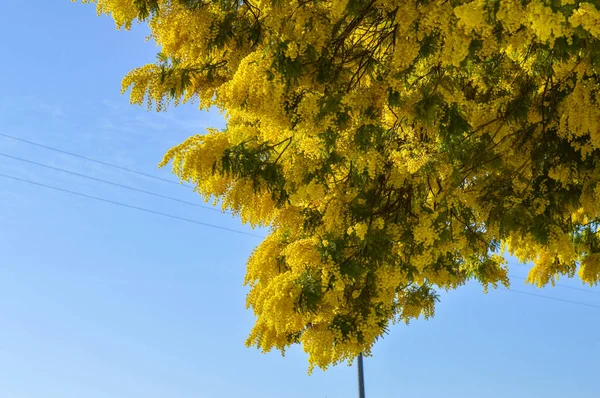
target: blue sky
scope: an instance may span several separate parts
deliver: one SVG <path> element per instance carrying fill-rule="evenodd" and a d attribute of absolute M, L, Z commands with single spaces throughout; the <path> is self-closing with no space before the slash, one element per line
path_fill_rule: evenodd
<path fill-rule="evenodd" d="M 35 398 L 347 397 L 356 395 L 356 368 L 343 365 L 308 376 L 306 357 L 300 348 L 291 349 L 284 359 L 277 351 L 266 355 L 243 346 L 254 316 L 245 309 L 244 263 L 259 239 L 132 210 L 0 177 L 0 397 Z M 6 1 L 0 14 L 3 60 L 0 66 L 3 92 L 0 96 L 0 133 L 13 135 L 170 179 L 169 171 L 155 168 L 166 149 L 208 126 L 218 127 L 224 124 L 217 112 L 205 113 L 187 105 L 158 115 L 129 105 L 127 97 L 120 95 L 120 80 L 128 70 L 153 60 L 158 49 L 144 39 L 148 32 L 141 25 L 130 32 L 117 32 L 109 17 L 97 18 L 93 6 L 61 1 Z M 586 289 L 577 280 L 561 280 L 559 288 L 538 290 L 523 286 L 522 279 L 513 279 L 514 289 L 597 306 L 589 307 L 499 289 L 484 295 L 476 284 L 443 295 L 435 319 L 396 326 L 365 361 L 367 396 L 375 397 L 469 398 L 597 397 L 600 384 L 597 368 L 599 354 L 600 290 Z M 129 191 L 15 161 L 0 155 L 0 173 L 208 223 L 250 231 L 230 216 Z M 200 198 L 186 188 L 120 172 L 110 168 L 0 137 L 0 152 L 201 204 Z M 527 267 L 511 262 L 511 275 L 524 276 Z"/>

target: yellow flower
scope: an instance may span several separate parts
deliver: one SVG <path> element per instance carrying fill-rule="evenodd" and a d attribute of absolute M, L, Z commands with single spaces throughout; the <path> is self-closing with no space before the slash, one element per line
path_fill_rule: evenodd
<path fill-rule="evenodd" d="M 366 3 L 337 0 L 318 2 L 289 1 L 211 2 L 108 0 L 83 0 L 95 4 L 98 13 L 110 14 L 119 28 L 129 29 L 135 21 L 144 21 L 161 50 L 157 61 L 130 71 L 121 82 L 132 103 L 163 111 L 172 105 L 196 101 L 200 109 L 216 108 L 224 113 L 226 128 L 200 132 L 167 151 L 160 166 L 170 164 L 175 175 L 202 196 L 253 226 L 270 227 L 270 233 L 248 258 L 245 281 L 249 288 L 247 304 L 257 318 L 246 343 L 265 352 L 299 343 L 308 354 L 310 369 L 352 360 L 359 352 L 367 353 L 389 324 L 434 315 L 435 290 L 456 288 L 475 278 L 486 288 L 508 283 L 504 258 L 489 249 L 497 243 L 521 261 L 534 263 L 527 281 L 542 287 L 563 275 L 580 277 L 586 284 L 600 281 L 600 234 L 596 229 L 600 214 L 600 132 L 598 66 L 592 41 L 600 37 L 600 13 L 592 1 L 563 0 L 551 6 L 543 0 L 461 1 L 380 0 Z"/>

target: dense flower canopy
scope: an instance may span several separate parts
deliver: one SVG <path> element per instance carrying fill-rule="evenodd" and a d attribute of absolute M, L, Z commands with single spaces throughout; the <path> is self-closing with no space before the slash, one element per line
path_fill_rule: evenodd
<path fill-rule="evenodd" d="M 167 152 L 162 165 L 171 163 L 176 176 L 193 184 L 206 199 L 216 199 L 253 226 L 270 226 L 270 233 L 248 260 L 246 282 L 250 287 L 247 303 L 258 319 L 246 342 L 267 351 L 301 343 L 312 366 L 326 367 L 369 350 L 393 322 L 433 316 L 438 289 L 453 289 L 474 278 L 486 288 L 508 283 L 505 252 L 533 264 L 527 280 L 542 287 L 562 275 L 578 276 L 591 285 L 600 279 L 600 237 L 597 232 L 600 204 L 600 0 L 91 0 L 99 12 L 111 15 L 120 29 L 145 20 L 161 50 L 156 62 L 131 71 L 122 82 L 124 91 L 130 90 L 131 102 L 163 110 L 170 104 L 197 100 L 201 108 L 216 107 L 224 111 L 228 127 L 193 136 Z"/>

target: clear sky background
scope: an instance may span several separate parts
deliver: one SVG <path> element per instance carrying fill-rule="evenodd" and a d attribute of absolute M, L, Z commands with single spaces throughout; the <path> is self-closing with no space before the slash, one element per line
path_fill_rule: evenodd
<path fill-rule="evenodd" d="M 307 356 L 296 346 L 283 358 L 277 351 L 266 355 L 243 345 L 254 319 L 245 306 L 246 289 L 242 285 L 246 258 L 260 239 L 83 198 L 0 176 L 0 398 L 41 398 L 356 397 L 356 367 L 342 365 L 307 376 Z M 511 262 L 513 293 L 501 288 L 484 295 L 476 284 L 443 295 L 435 319 L 397 326 L 374 348 L 374 356 L 365 360 L 367 397 L 477 398 L 600 397 L 599 357 L 600 290 L 586 288 L 577 280 L 560 280 L 560 287 L 538 290 L 522 285 L 527 267 Z M 94 7 L 61 0 L 6 1 L 0 12 L 1 63 L 0 132 L 170 179 L 169 170 L 156 170 L 164 152 L 190 135 L 224 124 L 218 112 L 200 112 L 191 105 L 156 114 L 128 104 L 128 97 L 120 95 L 120 81 L 128 70 L 154 60 L 158 49 L 144 39 L 148 32 L 142 25 L 129 32 L 117 32 L 109 17 L 97 18 Z M 0 136 L 0 173 L 206 223 L 250 232 L 229 215 L 146 195 L 24 163 L 3 155 L 10 155 L 201 204 L 201 199 L 188 188 L 140 177 Z"/>

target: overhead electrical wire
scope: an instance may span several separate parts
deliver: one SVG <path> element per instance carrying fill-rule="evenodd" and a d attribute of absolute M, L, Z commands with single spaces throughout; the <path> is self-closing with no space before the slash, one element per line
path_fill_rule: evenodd
<path fill-rule="evenodd" d="M 6 174 L 0 173 L 1 177 L 77 196 L 157 215 L 199 225 L 263 239 L 265 236 L 199 221 L 132 205 L 70 190 Z M 74 157 L 116 169 L 167 183 L 192 187 L 188 184 L 181 184 L 175 181 L 142 172 L 68 151 L 0 132 L 0 136 Z M 127 189 L 154 196 L 186 204 L 217 211 L 220 211 L 214 207 L 205 206 L 149 191 L 138 189 L 127 185 L 121 184 L 60 168 L 36 162 L 0 152 L 0 156 L 73 175 L 80 177 Z M 541 294 L 512 289 L 508 289 L 505 291 L 566 303 L 600 309 L 599 305 L 559 298 Z M 563 288 L 591 293 L 600 294 L 598 291 L 557 284 L 555 285 Z M 515 279 L 527 279 L 519 276 L 510 275 L 509 277 Z"/>
<path fill-rule="evenodd" d="M 37 182 L 14 176 L 0 173 L 0 177 L 18 181 L 73 195 L 95 200 L 115 205 L 161 216 L 186 222 L 236 233 L 263 239 L 265 236 L 207 223 L 183 217 L 173 215 L 119 202 L 70 190 L 50 185 Z M 532 296 L 560 302 L 600 309 L 600 305 L 558 298 L 550 296 L 513 289 L 508 289 L 505 291 Z"/>
<path fill-rule="evenodd" d="M 61 168 L 37 162 L 0 152 L 0 156 L 26 163 L 49 169 L 91 180 L 107 184 L 153 196 L 173 201 L 214 211 L 221 212 L 218 208 L 213 207 L 179 199 L 169 196 L 136 188 L 128 185 L 121 184 L 88 175 L 75 172 Z"/>
<path fill-rule="evenodd" d="M 176 185 L 191 187 L 189 184 L 184 184 L 168 179 L 146 173 L 111 163 L 99 160 L 75 153 L 33 141 L 0 132 L 0 136 L 17 141 L 49 150 L 64 154 L 81 159 L 99 164 L 117 169 L 134 174 Z"/>
<path fill-rule="evenodd" d="M 584 306 L 593 308 L 600 309 L 600 305 L 592 304 L 578 301 L 574 301 L 545 295 L 518 290 L 516 290 L 511 288 L 504 291 L 511 292 L 526 295 L 538 297 L 551 300 L 567 303 L 571 304 Z"/>
<path fill-rule="evenodd" d="M 221 226 L 207 223 L 183 217 L 181 217 L 128 204 L 99 197 L 78 192 L 46 184 L 41 183 L 18 177 L 2 173 L 0 173 L 0 177 L 2 177 L 30 184 L 65 193 L 103 202 L 140 211 L 178 220 L 203 226 L 227 231 L 257 238 L 266 238 L 264 236 L 231 228 Z"/>
<path fill-rule="evenodd" d="M 596 290 L 581 288 L 566 285 L 557 283 L 555 283 L 555 286 L 558 287 L 572 290 L 585 292 L 587 293 L 600 294 L 600 291 Z M 527 278 L 519 276 L 512 275 L 508 275 L 510 279 L 517 279 L 526 280 Z"/>

